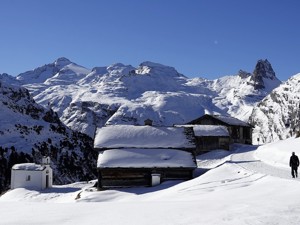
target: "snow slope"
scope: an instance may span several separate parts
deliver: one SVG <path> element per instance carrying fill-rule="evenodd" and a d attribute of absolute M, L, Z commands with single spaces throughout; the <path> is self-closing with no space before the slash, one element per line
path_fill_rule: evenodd
<path fill-rule="evenodd" d="M 253 138 L 255 142 L 259 138 L 261 143 L 268 143 L 288 138 L 293 136 L 299 132 L 299 115 L 300 83 L 300 74 L 296 74 L 289 79 L 278 87 L 276 88 L 259 103 L 253 110 L 252 114 L 250 118 L 250 122 L 255 126 L 253 133 Z"/>
<path fill-rule="evenodd" d="M 300 138 L 293 138 L 258 147 L 252 146 L 236 145 L 234 150 L 230 152 L 219 150 L 205 154 L 198 158 L 198 169 L 195 174 L 201 175 L 191 180 L 184 182 L 177 181 L 167 182 L 155 187 L 143 188 L 135 188 L 113 189 L 98 192 L 92 187 L 94 183 L 78 183 L 62 186 L 58 186 L 42 192 L 17 189 L 8 192 L 0 197 L 1 215 L 1 224 L 7 224 L 12 225 L 21 223 L 26 225 L 45 224 L 56 224 L 60 225 L 73 224 L 92 224 L 97 223 L 113 225 L 118 224 L 128 225 L 143 224 L 164 224 L 168 225 L 191 224 L 216 225 L 214 224 L 247 225 L 275 224 L 280 225 L 295 225 L 300 223 L 300 199 L 296 196 L 300 196 L 299 179 L 292 179 L 287 165 L 287 161 L 293 150 L 300 156 L 300 151 L 297 147 L 300 143 Z"/>
<path fill-rule="evenodd" d="M 10 173 L 11 168 L 14 164 L 28 162 L 35 162 L 40 163 L 42 156 L 49 155 L 52 161 L 52 165 L 55 172 L 54 183 L 59 184 L 86 179 L 86 177 L 95 178 L 96 174 L 95 169 L 97 157 L 97 153 L 93 150 L 93 140 L 86 135 L 73 131 L 64 125 L 59 119 L 56 113 L 49 109 L 43 107 L 35 102 L 28 90 L 16 83 L 11 84 L 8 76 L 0 77 L 0 116 L 1 120 L 0 127 L 0 193 L 9 187 Z M 87 161 L 91 162 L 88 164 L 81 164 Z"/>

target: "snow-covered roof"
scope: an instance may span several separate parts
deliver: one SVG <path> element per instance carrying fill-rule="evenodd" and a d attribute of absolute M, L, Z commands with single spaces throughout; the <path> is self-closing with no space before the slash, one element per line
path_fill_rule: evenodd
<path fill-rule="evenodd" d="M 198 137 L 201 136 L 229 136 L 229 134 L 228 130 L 225 126 L 217 125 L 191 125 L 187 124 L 189 125 L 174 125 L 177 127 L 189 127 L 193 128 L 194 134 L 194 135 Z"/>
<path fill-rule="evenodd" d="M 185 128 L 181 127 L 161 127 L 145 126 L 123 125 L 113 125 L 109 126 L 103 127 L 97 130 L 94 142 L 94 148 L 194 148 L 195 144 L 187 134 L 185 134 Z"/>
<path fill-rule="evenodd" d="M 35 171 L 41 171 L 45 169 L 45 166 L 33 163 L 25 163 L 21 164 L 16 164 L 11 168 L 14 170 L 20 170 Z"/>
<path fill-rule="evenodd" d="M 195 168 L 196 166 L 192 153 L 180 150 L 172 149 L 109 149 L 111 150 L 106 150 L 99 153 L 97 165 L 98 168 L 107 168 L 105 167 L 114 168 L 153 168 L 155 167 L 160 168 L 164 168 L 168 167 L 177 168 L 182 167 Z"/>
<path fill-rule="evenodd" d="M 209 115 L 229 125 L 243 126 L 247 126 L 249 127 L 252 126 L 247 123 L 236 118 L 228 116 L 220 115 Z"/>
<path fill-rule="evenodd" d="M 225 126 L 211 125 L 194 125 L 193 128 L 195 136 L 229 136 L 229 134 L 228 130 Z"/>

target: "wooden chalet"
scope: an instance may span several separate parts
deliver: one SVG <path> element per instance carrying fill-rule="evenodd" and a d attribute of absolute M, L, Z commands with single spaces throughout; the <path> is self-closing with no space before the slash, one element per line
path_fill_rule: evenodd
<path fill-rule="evenodd" d="M 251 125 L 236 118 L 220 115 L 210 115 L 206 114 L 188 123 L 188 124 L 197 125 L 219 125 L 227 127 L 229 133 L 230 139 L 230 143 L 252 144 L 252 129 L 253 127 Z"/>
<path fill-rule="evenodd" d="M 202 154 L 212 150 L 221 149 L 226 150 L 230 150 L 230 136 L 227 127 L 218 125 L 175 125 L 178 127 L 189 127 L 193 128 L 194 135 L 196 143 L 196 155 Z"/>
<path fill-rule="evenodd" d="M 95 136 L 94 147 L 99 153 L 97 164 L 98 174 L 98 189 L 113 187 L 144 186 L 153 186 L 159 184 L 164 181 L 178 179 L 185 180 L 193 178 L 193 172 L 196 167 L 196 162 L 194 153 L 196 146 L 193 134 L 192 128 L 176 127 L 165 127 L 122 125 L 113 125 L 104 127 L 98 129 Z"/>

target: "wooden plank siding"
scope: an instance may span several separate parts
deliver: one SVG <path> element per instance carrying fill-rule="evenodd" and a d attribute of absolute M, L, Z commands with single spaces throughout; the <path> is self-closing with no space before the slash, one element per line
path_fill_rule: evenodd
<path fill-rule="evenodd" d="M 151 177 L 152 179 L 152 174 L 160 174 L 161 182 L 169 180 L 188 180 L 193 178 L 193 172 L 194 168 L 102 168 L 98 170 L 98 189 L 100 190 L 104 188 L 115 187 L 124 187 L 147 186 L 151 186 L 152 182 Z"/>
<path fill-rule="evenodd" d="M 241 121 L 241 124 L 233 124 L 227 123 L 217 118 L 217 116 L 209 115 L 205 115 L 192 121 L 187 124 L 200 125 L 219 125 L 226 126 L 228 129 L 230 137 L 230 142 L 231 144 L 236 143 L 248 144 L 252 144 L 252 129 L 253 127 L 249 124 L 245 123 Z M 234 118 L 236 121 L 240 121 L 239 120 Z M 241 125 L 244 124 L 246 125 Z"/>
<path fill-rule="evenodd" d="M 209 151 L 219 149 L 230 150 L 229 147 L 230 141 L 230 137 L 224 137 L 212 136 L 208 136 L 206 137 L 196 137 L 197 145 L 196 149 L 196 153 L 197 155 L 208 152 Z"/>

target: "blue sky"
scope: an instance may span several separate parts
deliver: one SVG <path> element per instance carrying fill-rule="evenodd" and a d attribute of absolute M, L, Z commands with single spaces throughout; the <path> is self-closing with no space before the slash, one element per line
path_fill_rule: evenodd
<path fill-rule="evenodd" d="M 0 0 L 0 7 L 0 72 L 15 75 L 52 62 L 59 57 L 63 56 L 80 65 L 90 68 L 97 66 L 105 66 L 118 62 L 137 66 L 144 61 L 151 61 L 175 67 L 179 72 L 189 77 L 202 77 L 213 79 L 226 75 L 234 75 L 241 69 L 252 72 L 258 59 L 268 59 L 272 65 L 279 79 L 284 80 L 295 74 L 300 72 L 300 0 L 294 0 L 186 0 L 53 0 L 49 1 L 35 0 Z"/>

